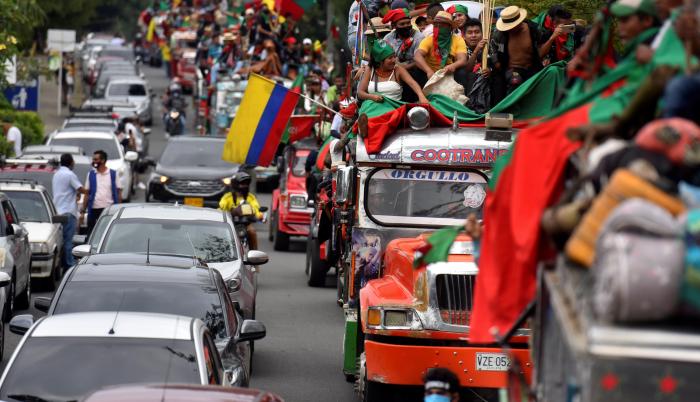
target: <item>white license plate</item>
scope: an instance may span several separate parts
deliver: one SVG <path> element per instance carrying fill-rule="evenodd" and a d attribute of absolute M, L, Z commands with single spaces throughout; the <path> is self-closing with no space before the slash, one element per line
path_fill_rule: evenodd
<path fill-rule="evenodd" d="M 507 354 L 503 353 L 481 353 L 477 352 L 475 357 L 476 363 L 475 361 L 477 371 L 507 371 L 510 366 L 510 360 Z"/>

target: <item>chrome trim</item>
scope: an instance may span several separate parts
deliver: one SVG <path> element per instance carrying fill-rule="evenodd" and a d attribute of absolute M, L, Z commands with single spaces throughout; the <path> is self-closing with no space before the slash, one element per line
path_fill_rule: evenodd
<path fill-rule="evenodd" d="M 195 351 L 197 359 L 197 364 L 199 368 L 200 382 L 202 385 L 206 385 L 209 383 L 206 371 L 206 364 L 203 353 L 204 344 L 203 343 L 203 334 L 205 329 L 202 321 L 198 319 L 192 319 L 192 336 L 194 343 L 195 347 Z"/>
<path fill-rule="evenodd" d="M 429 308 L 424 312 L 418 314 L 425 315 L 420 319 L 423 321 L 425 329 L 464 333 L 469 333 L 469 325 L 457 325 L 444 322 L 441 316 L 439 307 L 437 291 L 437 277 L 440 275 L 463 275 L 476 276 L 478 273 L 478 268 L 474 262 L 441 262 L 431 264 L 426 267 L 429 295 Z"/>

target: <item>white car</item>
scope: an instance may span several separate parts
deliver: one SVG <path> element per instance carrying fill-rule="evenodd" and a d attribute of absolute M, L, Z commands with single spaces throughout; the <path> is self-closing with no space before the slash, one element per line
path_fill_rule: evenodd
<path fill-rule="evenodd" d="M 104 95 L 104 99 L 108 101 L 126 101 L 136 105 L 136 113 L 140 122 L 146 125 L 151 125 L 153 118 L 151 99 L 153 95 L 146 81 L 136 76 L 132 77 L 116 76 L 109 80 L 105 89 Z"/>
<path fill-rule="evenodd" d="M 32 256 L 31 277 L 36 278 L 48 278 L 52 289 L 55 285 L 54 280 L 60 279 L 60 259 L 63 243 L 61 220 L 62 217 L 58 216 L 51 197 L 48 192 L 43 186 L 30 181 L 7 179 L 0 178 L 0 189 L 11 201 L 18 215 L 22 226 L 27 230 Z"/>
<path fill-rule="evenodd" d="M 138 154 L 132 151 L 124 152 L 123 148 L 114 134 L 106 132 L 92 131 L 59 131 L 52 134 L 47 141 L 47 145 L 68 145 L 79 146 L 84 150 L 86 155 L 92 157 L 93 153 L 98 150 L 102 150 L 106 152 L 108 156 L 107 167 L 116 171 L 121 178 L 122 197 L 125 202 L 129 201 L 133 192 L 133 179 L 131 163 L 138 160 Z M 79 178 L 85 180 L 88 178 Z"/>
<path fill-rule="evenodd" d="M 41 401 L 46 400 L 57 401 L 81 400 L 88 394 L 104 387 L 129 383 L 156 383 L 166 381 L 170 383 L 231 385 L 232 373 L 224 370 L 215 342 L 205 324 L 199 319 L 186 316 L 119 311 L 115 312 L 94 312 L 62 314 L 42 318 L 32 325 L 32 315 L 20 315 L 13 318 L 9 329 L 14 333 L 24 335 L 5 368 L 0 381 L 0 400 Z M 252 332 L 262 328 L 250 328 Z"/>

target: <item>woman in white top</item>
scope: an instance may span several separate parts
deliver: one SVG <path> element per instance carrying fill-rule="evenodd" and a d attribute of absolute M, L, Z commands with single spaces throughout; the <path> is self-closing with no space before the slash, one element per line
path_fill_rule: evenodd
<path fill-rule="evenodd" d="M 358 98 L 364 100 L 371 100 L 377 102 L 382 102 L 385 97 L 401 102 L 403 88 L 401 84 L 403 82 L 407 84 L 416 94 L 420 103 L 429 103 L 421 88 L 411 76 L 406 69 L 397 64 L 397 58 L 393 50 L 389 44 L 382 40 L 375 40 L 371 47 L 370 54 L 370 64 L 371 68 L 369 73 L 364 73 L 358 89 Z"/>

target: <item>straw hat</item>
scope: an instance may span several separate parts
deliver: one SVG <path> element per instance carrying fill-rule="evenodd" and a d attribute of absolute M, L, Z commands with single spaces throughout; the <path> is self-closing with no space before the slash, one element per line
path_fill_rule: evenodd
<path fill-rule="evenodd" d="M 382 17 L 374 17 L 370 20 L 371 24 L 376 28 L 377 33 L 389 32 L 392 30 L 390 24 L 384 24 L 382 21 Z M 367 28 L 365 31 L 365 35 L 370 35 L 374 33 L 368 23 Z"/>
<path fill-rule="evenodd" d="M 499 18 L 496 23 L 496 27 L 498 30 L 503 32 L 508 31 L 517 26 L 527 18 L 527 10 L 524 9 L 517 6 L 509 6 L 502 10 Z"/>

